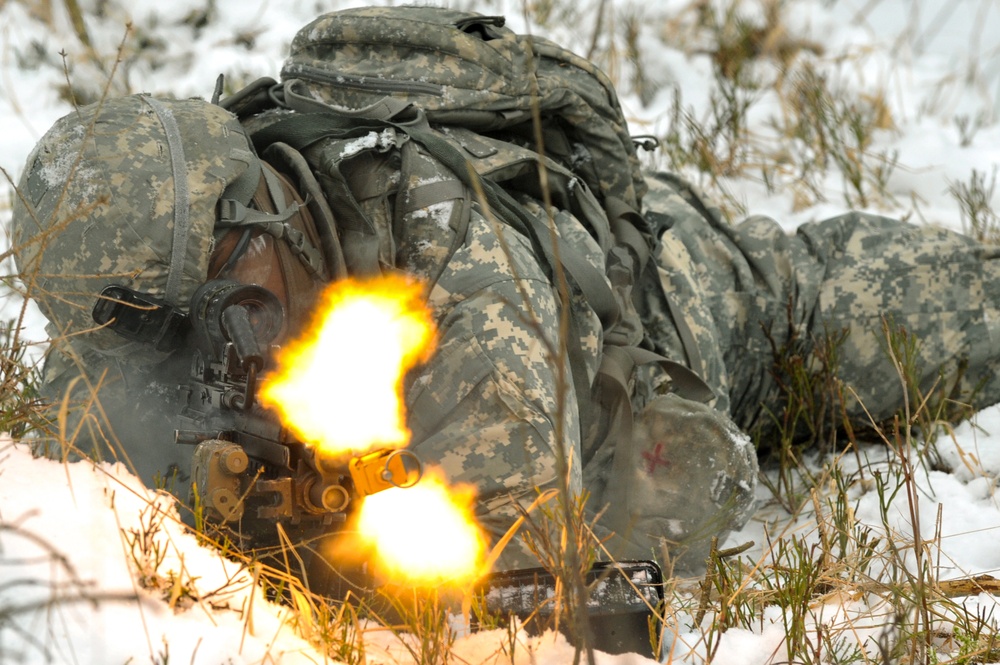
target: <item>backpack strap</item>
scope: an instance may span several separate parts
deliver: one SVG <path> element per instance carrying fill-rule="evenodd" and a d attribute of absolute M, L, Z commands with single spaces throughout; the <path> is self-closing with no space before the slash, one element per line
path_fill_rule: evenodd
<path fill-rule="evenodd" d="M 298 191 L 304 199 L 304 204 L 310 213 L 330 279 L 339 279 L 347 276 L 344 257 L 338 234 L 337 224 L 332 210 L 319 183 L 303 155 L 286 144 L 278 142 L 268 146 L 262 153 L 263 158 L 280 172 L 294 179 Z"/>
<path fill-rule="evenodd" d="M 280 184 L 273 173 L 265 168 L 263 174 L 267 189 L 280 213 L 268 213 L 250 208 L 234 199 L 220 199 L 218 206 L 218 218 L 215 227 L 222 229 L 241 227 L 256 227 L 286 243 L 294 255 L 316 276 L 325 279 L 327 275 L 322 254 L 319 248 L 312 244 L 305 234 L 287 222 L 299 212 L 300 203 L 287 204 Z"/>
<path fill-rule="evenodd" d="M 612 415 L 614 419 L 608 426 L 606 436 L 613 436 L 617 447 L 630 446 L 634 420 L 631 403 L 630 379 L 637 365 L 658 364 L 671 379 L 671 392 L 686 399 L 702 403 L 709 403 L 715 396 L 710 387 L 696 374 L 688 368 L 652 351 L 634 346 L 621 346 L 606 344 L 603 348 L 600 366 L 594 381 L 594 397 L 605 412 Z M 604 442 L 603 437 L 589 440 L 590 447 L 582 451 L 584 466 L 593 458 L 597 450 Z"/>
<path fill-rule="evenodd" d="M 563 240 L 554 234 L 547 226 L 531 215 L 499 184 L 480 176 L 466 157 L 449 141 L 431 130 L 420 111 L 412 122 L 394 124 L 422 145 L 436 158 L 449 168 L 473 191 L 482 195 L 488 208 L 531 240 L 539 256 L 544 257 L 551 270 L 558 262 L 579 289 L 600 319 L 605 329 L 610 329 L 618 319 L 619 313 L 617 301 L 604 276 Z"/>
<path fill-rule="evenodd" d="M 276 121 L 253 135 L 254 143 L 280 139 L 301 151 L 321 139 L 337 139 L 360 136 L 389 127 L 397 129 L 419 143 L 433 156 L 453 172 L 460 181 L 483 198 L 487 208 L 530 240 L 538 256 L 543 258 L 551 270 L 559 263 L 598 315 L 605 329 L 610 329 L 618 319 L 619 312 L 615 298 L 603 275 L 563 240 L 553 235 L 548 227 L 527 213 L 501 185 L 479 175 L 466 156 L 448 140 L 432 130 L 419 109 L 410 120 L 398 121 L 362 119 L 331 112 L 291 114 Z M 344 183 L 345 196 L 351 196 Z M 372 243 L 377 242 L 372 231 Z"/>
<path fill-rule="evenodd" d="M 637 269 L 636 274 L 640 274 L 645 267 L 651 255 L 651 235 L 647 221 L 641 214 L 622 200 L 611 196 L 604 198 L 604 208 L 607 215 L 612 233 L 617 243 L 624 245 L 630 249 L 637 261 Z"/>
<path fill-rule="evenodd" d="M 223 192 L 221 198 L 247 204 L 251 201 L 257 189 L 262 173 L 258 160 L 249 149 L 243 159 L 253 165 L 248 168 L 235 180 L 229 184 Z"/>
<path fill-rule="evenodd" d="M 371 120 L 379 120 L 388 121 L 397 116 L 410 106 L 409 102 L 392 97 L 383 97 L 371 104 L 357 109 L 337 109 L 337 116 L 347 119 L 352 119 L 355 126 L 358 121 Z M 329 113 L 331 109 L 329 105 L 310 96 L 297 91 L 298 80 L 292 79 L 282 84 L 276 84 L 272 94 L 275 98 L 280 99 L 284 106 L 302 113 Z"/>
<path fill-rule="evenodd" d="M 275 88 L 280 85 L 276 80 L 270 77 L 261 77 L 219 102 L 220 107 L 234 114 L 241 120 L 281 105 L 274 95 Z"/>

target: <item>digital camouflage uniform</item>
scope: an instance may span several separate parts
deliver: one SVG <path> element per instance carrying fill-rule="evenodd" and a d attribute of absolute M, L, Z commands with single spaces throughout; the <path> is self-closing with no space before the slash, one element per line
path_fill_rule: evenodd
<path fill-rule="evenodd" d="M 919 342 L 917 359 L 922 391 L 937 385 L 954 398 L 979 410 L 1000 400 L 997 375 L 1000 289 L 1000 252 L 969 237 L 932 226 L 907 224 L 893 219 L 854 212 L 823 221 L 804 224 L 789 235 L 773 220 L 759 215 L 732 225 L 685 183 L 670 175 L 649 178 L 651 189 L 645 201 L 647 217 L 663 230 L 657 262 L 660 274 L 698 344 L 695 368 L 719 396 L 716 407 L 727 412 L 746 431 L 763 424 L 781 405 L 773 374 L 773 348 L 782 349 L 793 333 L 806 343 L 804 352 L 814 370 L 820 364 L 811 343 L 844 330 L 849 332 L 840 349 L 836 375 L 848 389 L 848 416 L 859 426 L 890 419 L 903 402 L 903 388 L 887 354 L 882 320 L 903 328 Z M 689 356 L 656 290 L 645 290 L 644 318 L 648 333 L 666 353 L 676 357 Z"/>
<path fill-rule="evenodd" d="M 992 260 L 998 251 L 960 234 L 857 212 L 802 226 L 795 235 L 786 233 L 774 220 L 757 216 L 732 225 L 683 181 L 666 173 L 650 176 L 644 214 L 662 232 L 655 264 L 635 290 L 648 342 L 664 355 L 689 364 L 715 391 L 713 406 L 656 391 L 666 380 L 655 366 L 640 369 L 633 401 L 636 421 L 630 443 L 612 437 L 590 457 L 575 443 L 569 448 L 582 462 L 582 477 L 594 508 L 607 510 L 603 524 L 625 538 L 610 541 L 621 556 L 659 556 L 665 544 L 685 569 L 698 566 L 709 538 L 742 525 L 749 515 L 755 467 L 744 432 L 766 426 L 783 405 L 774 377 L 775 355 L 796 334 L 809 367 L 819 368 L 812 346 L 829 333 L 848 332 L 839 350 L 837 376 L 848 390 L 847 414 L 859 428 L 891 417 L 904 401 L 900 381 L 884 349 L 883 318 L 901 326 L 920 341 L 917 361 L 923 390 L 943 384 L 955 398 L 979 409 L 996 401 L 1000 392 L 995 373 L 1000 270 Z M 554 294 L 522 237 L 481 222 L 471 226 L 469 237 L 432 292 L 431 302 L 442 311 L 443 345 L 409 397 L 416 449 L 428 459 L 440 459 L 451 477 L 477 484 L 501 532 L 511 517 L 509 496 L 531 496 L 554 477 L 555 374 L 551 359 L 538 339 L 540 330 L 556 337 Z M 539 324 L 527 325 L 513 273 L 528 280 L 527 294 Z M 587 441 L 576 436 L 578 424 L 570 417 L 564 424 L 568 441 Z M 513 244 L 511 266 L 495 235 L 500 232 Z M 438 385 L 459 386 L 458 391 L 436 391 Z M 562 232 L 575 226 L 564 216 Z"/>
<path fill-rule="evenodd" d="M 955 233 L 854 213 L 785 233 L 774 221 L 757 216 L 732 226 L 681 180 L 666 174 L 650 176 L 641 209 L 654 231 L 653 257 L 634 281 L 628 252 L 614 245 L 604 207 L 570 171 L 529 151 L 461 129 L 414 129 L 384 122 L 375 129 L 304 141 L 300 150 L 323 190 L 300 192 L 312 204 L 349 198 L 352 208 L 334 206 L 346 270 L 355 276 L 398 269 L 425 279 L 441 337 L 436 355 L 406 379 L 405 398 L 413 450 L 428 464 L 442 465 L 451 481 L 472 483 L 479 491 L 478 517 L 495 538 L 540 491 L 555 484 L 560 446 L 571 460 L 571 487 L 589 493 L 589 508 L 612 554 L 619 557 L 679 556 L 682 568 L 700 564 L 710 538 L 743 525 L 752 513 L 757 460 L 746 432 L 755 429 L 781 408 L 773 353 L 795 337 L 815 368 L 809 345 L 828 332 L 849 328 L 838 374 L 876 419 L 887 418 L 903 399 L 897 376 L 881 350 L 880 321 L 888 316 L 918 338 L 926 387 L 943 372 L 958 397 L 976 394 L 975 407 L 997 400 L 995 325 L 1000 282 L 990 249 Z M 217 199 L 236 196 L 249 205 L 245 176 L 257 167 L 245 134 L 281 125 L 287 110 L 241 123 L 207 102 L 129 98 L 107 101 L 61 120 L 29 157 L 12 218 L 17 257 L 29 291 L 50 319 L 58 350 L 47 365 L 48 394 L 58 403 L 80 375 L 104 388 L 101 407 L 86 403 L 68 425 L 83 424 L 83 441 L 128 457 L 147 483 L 174 475 L 182 494 L 190 450 L 172 443 L 172 431 L 188 366 L 182 349 L 167 357 L 92 329 L 89 313 L 103 286 L 116 282 L 163 298 L 184 311 L 193 288 L 205 280 L 219 239 L 214 232 Z M 613 324 L 578 281 L 570 286 L 570 327 L 562 333 L 557 264 L 515 222 L 547 230 L 550 214 L 563 248 L 615 298 L 621 311 Z M 512 220 L 488 208 L 473 185 L 428 149 L 436 141 L 463 155 L 469 167 L 509 189 L 525 217 Z M 596 174 L 598 195 L 618 192 L 638 206 L 642 187 L 607 170 Z M 540 164 L 545 164 L 560 206 L 545 211 L 537 186 Z M 535 563 L 523 551 L 511 546 L 499 565 L 515 568 Z M 847 405 L 852 419 L 866 422 L 859 402 Z M 270 147 L 259 155 L 281 169 Z M 476 28 L 500 43 L 489 24 Z M 90 118 L 104 114 L 88 135 Z"/>

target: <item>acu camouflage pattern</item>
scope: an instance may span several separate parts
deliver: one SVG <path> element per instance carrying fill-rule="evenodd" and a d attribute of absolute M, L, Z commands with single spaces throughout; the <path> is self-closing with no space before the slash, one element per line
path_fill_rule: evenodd
<path fill-rule="evenodd" d="M 639 367 L 632 403 L 640 410 L 630 445 L 600 451 L 592 464 L 611 472 L 594 477 L 593 467 L 584 468 L 584 485 L 597 496 L 614 497 L 607 518 L 626 542 L 622 551 L 637 557 L 659 548 L 682 571 L 694 571 L 702 565 L 710 538 L 742 525 L 752 512 L 756 459 L 744 431 L 768 432 L 783 397 L 774 376 L 776 354 L 795 336 L 810 368 L 819 369 L 817 347 L 828 334 L 848 333 L 838 353 L 837 377 L 848 390 L 847 415 L 858 428 L 891 418 L 904 402 L 903 388 L 885 349 L 883 317 L 917 338 L 921 389 L 943 388 L 953 399 L 979 409 L 1000 400 L 1000 310 L 1000 250 L 954 232 L 855 212 L 802 226 L 789 235 L 773 220 L 759 215 L 733 225 L 687 182 L 669 174 L 649 175 L 644 214 L 661 240 L 654 259 L 635 290 L 635 301 L 652 348 L 698 372 L 716 394 L 713 410 L 664 392 L 671 386 L 656 366 Z"/>
<path fill-rule="evenodd" d="M 453 481 L 474 483 L 480 491 L 480 518 L 495 535 L 504 532 L 522 505 L 555 479 L 557 446 L 565 446 L 572 460 L 574 487 L 592 492 L 591 509 L 611 508 L 599 526 L 618 535 L 609 543 L 617 555 L 641 556 L 688 551 L 681 567 L 699 564 L 710 536 L 742 525 L 752 508 L 756 457 L 738 428 L 754 428 L 780 406 L 772 371 L 773 353 L 794 332 L 804 340 L 847 326 L 851 330 L 839 372 L 875 414 L 887 414 L 899 404 L 893 369 L 879 352 L 879 316 L 890 315 L 922 340 L 921 358 L 928 383 L 936 379 L 942 364 L 961 394 L 984 382 L 978 407 L 996 399 L 996 305 L 1000 291 L 995 252 L 959 235 L 856 213 L 806 226 L 790 237 L 774 221 L 757 217 L 732 226 L 681 179 L 658 175 L 646 200 L 646 216 L 661 241 L 639 284 L 607 284 L 636 305 L 650 347 L 698 372 L 715 391 L 714 409 L 671 394 L 671 379 L 656 365 L 642 366 L 630 384 L 633 427 L 621 420 L 605 424 L 605 439 L 595 442 L 578 409 L 590 399 L 577 390 L 594 385 L 610 334 L 582 294 L 573 293 L 570 342 L 586 360 L 562 395 L 557 362 L 561 339 L 558 295 L 531 242 L 482 206 L 460 180 L 418 143 L 390 129 L 320 142 L 303 150 L 339 219 L 341 239 L 357 236 L 363 243 L 344 242 L 345 260 L 355 275 L 368 270 L 402 270 L 426 279 L 442 338 L 437 355 L 407 379 L 406 398 L 414 449 L 427 462 L 440 463 Z M 131 100 L 133 115 L 88 139 L 85 131 L 74 140 L 115 146 L 97 158 L 153 165 L 147 181 L 126 179 L 116 170 L 94 180 L 102 187 L 77 193 L 68 213 L 57 216 L 43 210 L 54 182 L 43 169 L 55 167 L 52 137 L 32 156 L 15 221 L 23 269 L 41 261 L 41 272 L 64 276 L 81 300 L 76 306 L 87 317 L 103 282 L 90 290 L 80 274 L 127 274 L 135 288 L 152 292 L 163 278 L 170 234 L 152 235 L 164 251 L 121 256 L 133 234 L 131 219 L 152 219 L 170 229 L 174 199 L 160 131 L 140 99 Z M 602 276 L 613 253 L 608 222 L 592 195 L 569 196 L 573 178 L 556 179 L 556 210 L 544 211 L 530 182 L 537 183 L 538 156 L 525 149 L 454 128 L 439 133 L 468 154 L 474 168 L 502 182 L 539 221 L 554 220 L 558 234 Z M 188 183 L 212 212 L 223 189 L 247 167 L 232 155 L 246 145 L 229 115 L 221 111 L 218 125 L 205 122 L 203 101 L 196 128 L 184 121 L 183 103 L 173 107 L 184 130 L 222 143 L 195 162 L 207 184 Z M 133 193 L 141 204 L 124 217 L 106 209 L 109 196 Z M 59 228 L 71 229 L 85 201 L 93 204 L 97 216 L 64 239 Z M 74 259 L 52 265 L 32 246 L 54 248 Z M 525 553 L 510 551 L 500 563 L 504 568 L 531 564 Z M 93 266 L 72 250 L 102 247 Z M 42 302 L 53 289 L 45 283 L 31 287 Z M 622 334 L 629 345 L 640 330 L 632 326 Z M 211 244 L 210 227 L 191 233 Z M 121 130 L 134 125 L 139 131 L 135 140 Z M 69 318 L 53 304 L 54 320 Z M 193 155 L 204 148 L 185 140 Z"/>
<path fill-rule="evenodd" d="M 451 481 L 473 483 L 477 488 L 481 520 L 497 537 L 503 534 L 517 516 L 516 502 L 531 503 L 538 488 L 549 486 L 555 481 L 557 445 L 571 449 L 579 439 L 576 398 L 571 389 L 566 392 L 564 408 L 558 404 L 557 355 L 560 349 L 557 297 L 526 239 L 508 227 L 492 224 L 478 212 L 473 213 L 466 236 L 431 291 L 429 301 L 438 315 L 440 349 L 408 387 L 406 398 L 414 449 L 422 459 L 442 466 Z M 576 468 L 572 485 L 579 489 L 580 472 Z"/>
<path fill-rule="evenodd" d="M 509 139 L 520 134 L 528 145 L 535 144 L 530 112 L 535 103 L 545 121 L 545 151 L 579 175 L 601 199 L 613 196 L 637 210 L 646 187 L 613 84 L 595 65 L 541 37 L 517 35 L 503 26 L 503 18 L 444 8 L 403 6 L 357 8 L 325 14 L 301 29 L 292 42 L 290 54 L 282 68 L 286 99 L 307 98 L 349 112 L 375 109 L 387 98 L 424 109 L 431 123 L 463 127 L 486 133 L 504 130 Z"/>
<path fill-rule="evenodd" d="M 874 215 L 854 213 L 800 226 L 794 234 L 787 234 L 774 220 L 757 215 L 733 226 L 689 185 L 674 176 L 662 174 L 650 179 L 645 215 L 662 233 L 656 273 L 643 285 L 641 307 L 648 334 L 662 352 L 674 358 L 688 358 L 718 395 L 717 408 L 729 412 L 740 427 L 748 431 L 768 425 L 769 414 L 780 411 L 780 394 L 773 376 L 775 347 L 780 350 L 794 334 L 805 343 L 810 366 L 819 369 L 815 346 L 826 335 L 849 331 L 840 352 L 837 376 L 859 398 L 848 403 L 848 416 L 858 425 L 871 425 L 865 409 L 878 421 L 890 418 L 903 402 L 903 390 L 886 352 L 882 324 L 883 317 L 919 339 L 920 384 L 927 391 L 938 381 L 955 399 L 980 409 L 1000 399 L 997 371 L 1000 360 L 1000 249 L 988 247 L 964 235 L 929 226 L 917 226 Z M 663 298 L 670 297 L 682 315 L 680 325 L 673 320 Z M 678 330 L 687 326 L 697 348 L 687 349 Z"/>
<path fill-rule="evenodd" d="M 526 505 L 555 480 L 557 447 L 561 445 L 578 461 L 581 436 L 577 397 L 570 384 L 559 404 L 557 365 L 562 348 L 558 296 L 529 239 L 484 210 L 466 186 L 420 145 L 389 128 L 363 136 L 321 141 L 303 151 L 334 199 L 343 196 L 336 187 L 342 173 L 353 200 L 375 232 L 379 270 L 400 270 L 420 278 L 428 285 L 428 302 L 435 312 L 440 340 L 435 356 L 408 378 L 405 395 L 412 449 L 428 464 L 441 465 L 451 481 L 476 485 L 481 523 L 498 538 L 518 516 L 518 504 Z M 571 296 L 577 346 L 583 352 L 587 386 L 597 372 L 603 335 L 602 323 L 579 292 Z M 605 253 L 581 222 L 568 211 L 553 209 L 556 230 L 602 275 Z M 539 158 L 513 146 L 500 158 L 500 141 L 474 168 L 510 178 L 536 167 Z M 530 555 L 511 546 L 501 562 L 507 567 L 532 565 Z M 548 217 L 540 203 L 522 192 L 518 198 L 527 211 L 547 225 Z M 572 485 L 579 490 L 583 471 L 574 462 Z"/>
<path fill-rule="evenodd" d="M 175 187 L 172 160 L 182 158 L 170 152 L 165 128 L 146 97 L 134 96 L 87 106 L 59 120 L 40 141 L 28 159 L 15 202 L 12 221 L 13 246 L 28 295 L 36 300 L 50 323 L 49 333 L 56 342 L 69 338 L 76 349 L 121 354 L 148 351 L 108 330 L 95 330 L 91 313 L 101 291 L 108 284 L 120 284 L 164 299 L 175 238 Z M 233 115 L 204 101 L 159 100 L 175 120 L 183 138 L 183 161 L 190 215 L 178 292 L 171 302 L 185 310 L 196 288 L 205 281 L 212 247 L 217 203 L 224 190 L 255 161 L 242 127 Z"/>

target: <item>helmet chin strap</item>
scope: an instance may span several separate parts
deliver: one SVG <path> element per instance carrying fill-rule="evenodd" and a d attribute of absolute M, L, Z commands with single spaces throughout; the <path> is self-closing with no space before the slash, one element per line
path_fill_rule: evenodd
<path fill-rule="evenodd" d="M 171 162 L 174 193 L 173 217 L 174 221 L 173 238 L 169 268 L 164 294 L 166 302 L 176 304 L 179 296 L 191 222 L 190 217 L 190 196 L 187 177 L 187 168 L 181 132 L 171 110 L 157 99 L 145 95 L 141 98 L 148 104 L 158 118 L 164 130 Z"/>

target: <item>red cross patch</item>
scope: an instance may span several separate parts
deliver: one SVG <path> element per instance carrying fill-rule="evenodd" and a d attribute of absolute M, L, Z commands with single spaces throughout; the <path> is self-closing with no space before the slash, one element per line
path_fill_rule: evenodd
<path fill-rule="evenodd" d="M 667 469 L 671 466 L 671 462 L 662 456 L 664 445 L 658 442 L 652 451 L 646 451 L 642 453 L 642 458 L 647 462 L 647 474 L 652 475 L 660 465 Z"/>

